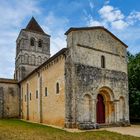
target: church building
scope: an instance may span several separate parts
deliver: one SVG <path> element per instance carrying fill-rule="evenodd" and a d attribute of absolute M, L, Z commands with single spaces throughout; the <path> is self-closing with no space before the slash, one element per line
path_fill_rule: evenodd
<path fill-rule="evenodd" d="M 0 118 L 6 118 L 17 117 L 20 119 L 28 120 L 34 122 L 42 123 L 64 127 L 71 128 L 91 127 L 95 124 L 102 125 L 128 125 L 129 123 L 128 85 L 127 62 L 127 45 L 124 43 L 108 30 L 102 26 L 71 28 L 65 32 L 67 45 L 66 48 L 62 49 L 54 55 L 50 57 L 50 35 L 46 34 L 34 18 L 32 18 L 25 29 L 21 30 L 17 39 L 16 44 L 15 72 L 14 79 L 8 79 L 0 78 Z"/>

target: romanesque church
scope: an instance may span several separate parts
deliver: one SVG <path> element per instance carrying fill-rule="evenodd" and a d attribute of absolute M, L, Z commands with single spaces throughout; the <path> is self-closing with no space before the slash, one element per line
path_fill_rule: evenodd
<path fill-rule="evenodd" d="M 70 128 L 78 128 L 82 126 L 92 126 L 92 124 L 107 125 L 116 125 L 129 124 L 129 115 L 128 92 L 127 62 L 127 57 L 126 53 L 127 49 L 127 45 L 124 43 L 108 30 L 102 26 L 71 28 L 65 32 L 67 45 L 53 56 L 50 56 L 50 35 L 46 34 L 34 18 L 32 18 L 26 27 L 20 31 L 16 41 L 16 47 L 15 70 L 14 79 L 8 79 L 0 78 L 0 118 L 6 118 L 17 117 L 20 119 L 28 120 L 35 122 L 48 124 Z"/>

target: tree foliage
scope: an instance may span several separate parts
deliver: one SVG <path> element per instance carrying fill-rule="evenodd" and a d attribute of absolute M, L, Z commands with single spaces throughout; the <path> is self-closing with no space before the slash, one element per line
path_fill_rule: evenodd
<path fill-rule="evenodd" d="M 140 120 L 140 53 L 139 53 L 135 55 L 133 55 L 128 52 L 127 55 L 128 53 L 128 72 L 129 88 L 129 97 L 130 113 L 130 118 L 136 119 L 139 118 Z"/>

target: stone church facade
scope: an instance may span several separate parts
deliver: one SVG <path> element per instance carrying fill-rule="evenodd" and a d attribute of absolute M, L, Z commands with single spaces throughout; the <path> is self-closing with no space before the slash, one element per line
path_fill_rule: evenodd
<path fill-rule="evenodd" d="M 91 126 L 96 123 L 102 125 L 116 125 L 129 124 L 128 88 L 127 65 L 127 57 L 126 53 L 127 49 L 127 45 L 125 44 L 108 30 L 101 26 L 77 28 L 70 28 L 65 34 L 67 37 L 67 48 L 64 48 L 51 57 L 50 56 L 50 35 L 46 34 L 39 25 L 33 17 L 26 28 L 21 30 L 17 40 L 15 70 L 15 80 L 5 79 L 0 79 L 0 118 L 9 117 L 17 117 L 35 122 L 50 124 L 70 128 L 74 128 L 84 126 Z"/>

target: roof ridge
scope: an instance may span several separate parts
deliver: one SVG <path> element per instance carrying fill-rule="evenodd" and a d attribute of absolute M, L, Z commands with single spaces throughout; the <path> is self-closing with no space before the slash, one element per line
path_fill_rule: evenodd
<path fill-rule="evenodd" d="M 102 29 L 107 32 L 114 38 L 116 39 L 127 48 L 128 46 L 116 36 L 106 28 L 103 26 L 93 26 L 89 27 L 72 27 L 68 29 L 65 33 L 65 35 L 67 35 L 72 31 L 86 30 L 98 29 Z"/>

